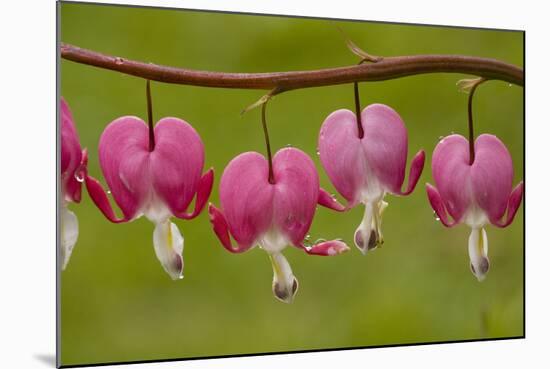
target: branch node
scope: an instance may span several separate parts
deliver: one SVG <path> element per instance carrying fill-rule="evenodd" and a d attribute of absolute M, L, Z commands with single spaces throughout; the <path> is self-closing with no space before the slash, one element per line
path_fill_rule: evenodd
<path fill-rule="evenodd" d="M 464 93 L 469 94 L 470 92 L 473 88 L 487 80 L 488 79 L 481 77 L 477 77 L 479 78 L 463 79 L 457 81 L 456 86 L 457 86 L 459 91 Z"/>
<path fill-rule="evenodd" d="M 241 116 L 253 109 L 262 105 L 266 104 L 271 98 L 280 93 L 284 91 L 281 87 L 276 87 L 269 92 L 269 93 L 264 95 L 258 100 L 252 104 L 248 106 L 241 111 Z"/>
<path fill-rule="evenodd" d="M 371 62 L 375 63 L 383 60 L 383 57 L 372 55 L 366 52 L 356 45 L 344 32 L 341 27 L 337 26 L 337 28 L 341 33 L 346 43 L 346 45 L 351 52 L 361 58 L 360 64 L 364 62 Z"/>

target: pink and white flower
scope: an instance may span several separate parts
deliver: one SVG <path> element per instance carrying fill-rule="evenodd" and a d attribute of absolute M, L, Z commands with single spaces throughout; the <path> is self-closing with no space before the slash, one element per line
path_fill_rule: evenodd
<path fill-rule="evenodd" d="M 324 190 L 320 189 L 318 174 L 310 157 L 297 148 L 286 148 L 278 151 L 273 159 L 273 181 L 269 182 L 269 171 L 268 162 L 261 154 L 254 152 L 242 153 L 231 161 L 225 169 L 220 182 L 220 197 L 221 211 L 210 203 L 209 210 L 210 218 L 215 232 L 224 247 L 231 253 L 242 253 L 258 245 L 267 252 L 271 260 L 274 273 L 272 287 L 275 298 L 288 303 L 292 302 L 298 287 L 298 283 L 287 260 L 281 253 L 288 245 L 292 245 L 312 255 L 330 256 L 340 254 L 350 249 L 344 242 L 337 240 L 320 242 L 310 247 L 303 244 L 312 222 L 317 204 L 333 208 L 338 206 Z M 232 246 L 231 235 L 236 242 L 236 247 Z"/>
<path fill-rule="evenodd" d="M 326 118 L 320 131 L 318 146 L 321 162 L 336 190 L 349 202 L 344 210 L 352 208 L 361 203 L 365 206 L 364 216 L 354 235 L 354 241 L 359 250 L 364 254 L 382 244 L 383 240 L 381 227 L 383 211 L 388 204 L 383 200 L 387 193 L 398 195 L 408 195 L 413 191 L 423 170 L 425 158 L 424 150 L 419 151 L 412 160 L 407 189 L 401 190 L 405 175 L 408 147 L 407 130 L 400 116 L 390 107 L 380 104 L 373 104 L 366 107 L 361 114 L 361 126 L 359 126 L 356 114 L 346 109 L 335 111 Z"/>
<path fill-rule="evenodd" d="M 213 181 L 213 169 L 202 175 L 204 160 L 204 147 L 199 135 L 191 125 L 181 119 L 169 117 L 161 119 L 154 128 L 153 146 L 147 124 L 138 117 L 125 116 L 115 120 L 108 125 L 101 136 L 99 144 L 99 161 L 104 177 L 116 203 L 122 211 L 122 218 L 117 217 L 112 208 L 107 195 L 98 181 L 90 176 L 86 177 L 86 186 L 93 201 L 109 220 L 116 223 L 132 221 L 144 215 L 156 225 L 153 235 L 154 250 L 165 271 L 174 279 L 183 278 L 183 253 L 184 239 L 176 225 L 169 220 L 173 216 L 183 219 L 192 219 L 199 215 L 204 207 L 211 192 Z M 186 212 L 194 196 L 196 198 L 193 212 Z"/>
<path fill-rule="evenodd" d="M 475 156 L 473 163 L 470 163 L 469 142 L 461 135 L 453 134 L 442 139 L 435 148 L 432 159 L 432 170 L 435 187 L 427 183 L 427 194 L 431 205 L 443 225 L 451 227 L 461 223 L 467 224 L 471 229 L 469 240 L 469 253 L 471 269 L 476 278 L 480 281 L 484 279 L 489 269 L 488 248 L 488 240 L 484 226 L 490 223 L 498 227 L 506 227 L 512 222 L 521 202 L 523 194 L 523 181 L 512 190 L 513 178 L 513 166 L 512 159 L 505 145 L 495 135 L 483 134 L 476 139 L 474 147 Z M 448 220 L 448 214 L 452 219 Z"/>
<path fill-rule="evenodd" d="M 60 239 L 61 253 L 61 261 L 62 269 L 65 270 L 79 235 L 78 220 L 75 214 L 67 208 L 69 203 L 79 203 L 81 200 L 81 189 L 86 169 L 87 157 L 86 150 L 82 150 L 72 115 L 68 105 L 65 100 L 61 98 L 61 108 L 60 112 L 61 124 L 61 202 L 60 215 L 61 235 Z"/>

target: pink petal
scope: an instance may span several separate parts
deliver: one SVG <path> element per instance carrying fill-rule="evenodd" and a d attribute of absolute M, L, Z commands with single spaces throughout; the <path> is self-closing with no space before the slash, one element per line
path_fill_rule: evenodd
<path fill-rule="evenodd" d="M 355 114 L 348 110 L 342 109 L 331 113 L 325 120 L 321 128 L 319 137 L 318 148 L 321 162 L 331 181 L 339 193 L 351 203 L 348 207 L 351 207 L 359 201 L 360 190 L 365 186 L 367 178 L 365 155 L 359 138 L 356 118 Z"/>
<path fill-rule="evenodd" d="M 211 193 L 213 185 L 214 177 L 214 172 L 212 167 L 201 178 L 197 189 L 195 205 L 194 209 L 192 213 L 175 213 L 174 215 L 180 218 L 185 219 L 192 219 L 199 215 L 202 211 Z"/>
<path fill-rule="evenodd" d="M 214 206 L 215 205 L 210 204 L 208 209 L 210 220 L 213 226 L 214 231 L 222 244 L 227 250 L 233 253 L 241 253 L 246 251 L 251 248 L 254 244 L 250 244 L 245 246 L 238 245 L 235 249 L 232 244 L 229 231 L 229 227 L 225 218 L 222 212 Z"/>
<path fill-rule="evenodd" d="M 150 194 L 151 185 L 150 166 L 150 153 L 148 149 L 148 129 L 145 123 L 138 117 L 125 116 L 115 120 L 108 125 L 101 136 L 99 144 L 99 161 L 106 181 L 111 191 L 115 201 L 121 209 L 124 215 L 124 219 L 133 219 L 138 213 Z M 99 194 L 96 190 L 94 194 Z"/>
<path fill-rule="evenodd" d="M 335 197 L 331 195 L 325 190 L 322 188 L 319 189 L 318 204 L 320 205 L 333 210 L 341 212 L 349 210 L 349 208 L 339 203 Z"/>
<path fill-rule="evenodd" d="M 437 189 L 430 184 L 426 184 L 426 188 L 429 201 L 434 211 L 436 212 L 437 216 L 443 225 L 447 227 L 452 227 L 458 223 L 453 219 L 450 223 L 447 218 L 447 211 L 445 207 L 444 203 Z"/>
<path fill-rule="evenodd" d="M 308 155 L 296 148 L 285 148 L 278 151 L 273 158 L 273 167 L 275 182 L 273 186 L 275 189 L 273 201 L 273 222 L 282 233 L 288 236 L 294 245 L 299 244 L 305 237 L 311 225 L 319 196 L 319 178 L 314 163 Z"/>
<path fill-rule="evenodd" d="M 492 223 L 496 223 L 505 214 L 508 203 L 508 199 L 512 190 L 513 174 L 513 168 L 512 159 L 507 149 L 501 141 L 495 136 L 487 134 L 482 134 L 476 139 L 475 146 L 475 159 L 471 169 L 471 176 L 473 195 L 477 203 L 487 214 Z"/>
<path fill-rule="evenodd" d="M 268 181 L 268 164 L 266 160 L 261 154 L 254 152 L 247 152 L 239 155 L 230 162 L 223 172 L 220 183 L 220 202 L 229 229 L 232 235 L 241 248 L 250 248 L 255 244 L 259 236 L 268 231 L 272 224 L 274 188 Z"/>
<path fill-rule="evenodd" d="M 86 176 L 85 181 L 86 186 L 88 193 L 95 204 L 97 206 L 107 219 L 114 223 L 120 223 L 128 221 L 132 219 L 127 217 L 119 218 L 117 217 L 111 205 L 107 195 L 104 190 L 102 186 L 98 180 L 90 176 Z"/>
<path fill-rule="evenodd" d="M 524 187 L 523 182 L 520 182 L 512 192 L 509 197 L 508 201 L 506 221 L 496 220 L 498 221 L 492 221 L 493 224 L 501 228 L 506 227 L 511 224 L 521 203 L 523 195 Z"/>
<path fill-rule="evenodd" d="M 368 164 L 376 177 L 389 190 L 393 193 L 397 194 L 402 193 L 400 189 L 404 180 L 407 157 L 408 145 L 407 131 L 401 117 L 391 107 L 381 104 L 371 104 L 364 109 L 361 114 L 362 122 L 364 129 L 364 136 L 362 142 Z M 413 168 L 416 172 L 411 172 L 411 179 L 414 179 L 413 174 L 418 178 L 423 167 L 417 164 L 417 167 Z"/>
<path fill-rule="evenodd" d="M 82 159 L 82 151 L 72 115 L 69 107 L 65 100 L 61 98 L 61 146 L 61 176 L 63 189 L 66 200 L 76 202 L 80 202 L 81 184 L 75 177 L 75 172 L 80 166 Z"/>
<path fill-rule="evenodd" d="M 155 191 L 168 206 L 173 214 L 184 214 L 199 187 L 204 161 L 204 147 L 200 137 L 193 127 L 183 120 L 176 118 L 163 118 L 155 125 L 155 148 L 151 154 L 151 168 L 152 184 Z M 199 212 L 206 203 L 207 198 L 201 198 Z"/>
<path fill-rule="evenodd" d="M 472 202 L 470 183 L 469 148 L 468 142 L 462 135 L 453 134 L 442 139 L 435 148 L 432 158 L 432 172 L 435 183 L 446 209 L 456 222 L 460 222 L 466 211 Z M 443 220 L 447 217 L 439 216 Z"/>
<path fill-rule="evenodd" d="M 341 254 L 345 252 L 349 251 L 349 247 L 343 242 L 338 240 L 332 240 L 330 241 L 325 241 L 314 245 L 310 247 L 305 247 L 302 243 L 300 246 L 305 252 L 311 255 L 326 256 L 332 256 Z"/>
<path fill-rule="evenodd" d="M 408 183 L 407 189 L 404 191 L 399 190 L 398 194 L 403 195 L 409 195 L 415 188 L 417 184 L 425 164 L 425 152 L 421 149 L 415 156 L 411 164 Z"/>

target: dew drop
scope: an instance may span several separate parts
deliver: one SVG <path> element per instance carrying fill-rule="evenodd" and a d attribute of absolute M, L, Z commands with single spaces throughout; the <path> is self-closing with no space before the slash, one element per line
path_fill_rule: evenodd
<path fill-rule="evenodd" d="M 111 193 L 110 189 L 109 191 L 108 189 L 107 194 L 110 195 Z"/>
<path fill-rule="evenodd" d="M 512 87 L 512 84 L 510 83 L 509 82 L 508 87 Z"/>
<path fill-rule="evenodd" d="M 293 146 L 291 144 L 287 144 L 286 143 L 285 147 L 289 148 Z"/>
<path fill-rule="evenodd" d="M 316 154 L 319 155 L 320 155 L 320 153 L 319 149 L 317 149 Z"/>
<path fill-rule="evenodd" d="M 85 176 L 85 166 L 80 165 L 75 171 L 74 176 L 77 181 L 81 183 L 84 182 Z"/>
<path fill-rule="evenodd" d="M 120 65 L 121 65 L 125 62 L 124 61 L 122 58 L 118 57 L 116 57 L 115 60 L 115 64 Z"/>

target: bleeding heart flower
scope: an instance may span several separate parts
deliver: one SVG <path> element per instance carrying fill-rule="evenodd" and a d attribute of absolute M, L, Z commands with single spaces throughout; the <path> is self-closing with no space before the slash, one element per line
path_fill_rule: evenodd
<path fill-rule="evenodd" d="M 177 227 L 170 220 L 171 216 L 189 220 L 200 214 L 211 192 L 213 181 L 213 169 L 201 177 L 204 161 L 204 148 L 200 137 L 193 127 L 181 119 L 173 118 L 162 118 L 150 131 L 144 121 L 137 117 L 125 116 L 115 120 L 108 125 L 101 136 L 99 144 L 99 161 L 103 174 L 115 201 L 122 211 L 123 217 L 119 218 L 115 215 L 108 198 L 100 183 L 94 178 L 86 176 L 86 185 L 92 200 L 109 220 L 116 223 L 132 221 L 144 215 L 156 225 L 153 235 L 154 248 L 158 259 L 167 273 L 174 279 L 183 278 L 183 260 L 182 255 L 184 240 Z M 185 212 L 196 194 L 195 208 L 192 213 Z"/>
<path fill-rule="evenodd" d="M 513 174 L 513 165 L 511 157 L 505 145 L 495 136 L 487 134 L 480 135 L 475 142 L 474 150 L 475 154 L 474 161 L 470 164 L 469 142 L 461 135 L 453 134 L 442 139 L 435 148 L 432 159 L 432 170 L 436 188 L 427 183 L 427 194 L 432 207 L 443 225 L 450 227 L 463 222 L 472 228 L 469 240 L 469 253 L 472 271 L 479 281 L 484 279 L 489 268 L 487 235 L 483 227 L 489 222 L 498 227 L 506 227 L 512 222 L 521 202 L 523 191 L 523 182 L 519 183 L 517 187 L 512 191 Z M 449 221 L 447 217 L 447 213 L 454 219 Z"/>
<path fill-rule="evenodd" d="M 319 188 L 319 180 L 313 161 L 303 152 L 294 148 L 286 148 L 278 151 L 273 159 L 273 181 L 269 181 L 268 161 L 259 153 L 249 152 L 241 154 L 232 160 L 225 169 L 220 182 L 220 195 L 221 211 L 210 203 L 209 210 L 210 218 L 215 232 L 224 247 L 232 253 L 240 253 L 248 250 L 257 244 L 269 254 L 272 263 L 274 274 L 272 287 L 275 297 L 284 302 L 291 303 L 297 290 L 298 283 L 288 262 L 281 252 L 290 244 L 312 255 L 333 256 L 349 250 L 345 243 L 337 240 L 321 242 L 310 247 L 303 244 L 313 219 L 317 203 L 332 208 L 338 207 L 327 192 Z M 236 240 L 237 247 L 232 246 L 230 235 Z"/>
<path fill-rule="evenodd" d="M 365 206 L 364 218 L 354 234 L 355 244 L 363 254 L 384 243 L 381 229 L 382 213 L 387 204 L 383 199 L 386 193 L 397 195 L 408 195 L 414 190 L 423 169 L 425 157 L 424 151 L 419 151 L 415 156 L 411 165 L 407 189 L 403 192 L 401 188 L 404 181 L 408 147 L 407 131 L 401 117 L 388 106 L 380 104 L 371 104 L 361 112 L 361 125 L 359 126 L 356 114 L 346 109 L 335 111 L 326 118 L 320 132 L 318 145 L 321 162 L 335 188 L 349 202 L 344 210 L 352 208 L 362 202 Z"/>
<path fill-rule="evenodd" d="M 86 150 L 82 150 L 71 112 L 68 105 L 65 100 L 61 97 L 61 209 L 60 213 L 61 223 L 61 261 L 63 271 L 66 267 L 79 234 L 78 224 L 78 220 L 75 214 L 67 208 L 69 202 L 79 203 L 81 199 L 81 188 L 86 170 L 87 158 Z"/>

